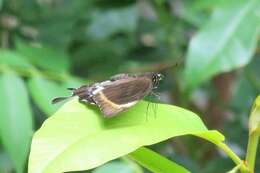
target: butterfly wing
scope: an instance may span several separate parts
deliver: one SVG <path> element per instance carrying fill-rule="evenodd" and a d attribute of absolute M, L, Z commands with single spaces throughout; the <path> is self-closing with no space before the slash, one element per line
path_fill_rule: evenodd
<path fill-rule="evenodd" d="M 152 90 L 152 83 L 150 79 L 145 77 L 142 77 L 138 78 L 133 78 L 123 79 L 115 81 L 108 85 L 107 85 L 100 91 L 93 96 L 93 99 L 95 102 L 100 108 L 105 117 L 110 117 L 114 115 L 127 109 L 135 104 Z"/>
<path fill-rule="evenodd" d="M 131 75 L 124 73 L 120 73 L 122 74 L 118 74 L 111 77 L 110 78 L 111 81 L 116 81 L 117 80 L 129 78 Z"/>

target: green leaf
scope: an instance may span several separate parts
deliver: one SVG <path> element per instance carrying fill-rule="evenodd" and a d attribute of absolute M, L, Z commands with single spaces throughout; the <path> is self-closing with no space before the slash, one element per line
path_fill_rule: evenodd
<path fill-rule="evenodd" d="M 258 134 L 260 134 L 260 95 L 258 95 L 257 98 L 256 98 L 253 106 L 252 109 L 249 120 L 249 132 L 252 133 L 255 131 L 257 131 Z"/>
<path fill-rule="evenodd" d="M 187 91 L 189 91 L 196 87 L 218 73 L 227 72 L 239 67 L 243 66 L 249 63 L 256 47 L 259 30 L 259 19 L 257 16 L 257 11 L 260 6 L 259 0 L 244 1 L 240 0 L 241 1 L 226 1 L 225 5 L 220 6 L 214 10 L 213 14 L 209 20 L 208 24 L 201 29 L 192 39 L 189 46 L 185 71 L 184 74 L 184 79 Z"/>
<path fill-rule="evenodd" d="M 102 10 L 103 11 L 97 11 L 93 14 L 92 18 L 92 22 L 90 24 L 87 29 L 87 34 L 93 38 L 96 39 L 104 39 L 112 35 L 113 34 L 120 32 L 134 32 L 137 27 L 137 18 L 138 20 L 137 11 L 137 7 L 135 6 L 130 6 L 128 7 L 115 9 L 111 9 L 106 11 Z"/>
<path fill-rule="evenodd" d="M 51 104 L 51 100 L 55 98 L 56 97 L 65 96 L 69 96 L 70 94 L 63 85 L 59 84 L 55 82 L 44 78 L 45 77 L 37 76 L 33 76 L 28 82 L 28 86 L 31 94 L 34 101 L 41 110 L 48 116 L 52 115 L 61 105 L 62 104 Z"/>
<path fill-rule="evenodd" d="M 67 72 L 69 69 L 69 63 L 67 55 L 63 51 L 59 50 L 54 50 L 53 48 L 44 46 L 34 46 L 27 44 L 24 42 L 17 40 L 16 44 L 17 48 L 17 51 L 23 55 L 24 55 L 24 59 L 25 58 L 33 64 L 45 70 L 48 70 L 61 73 Z"/>
<path fill-rule="evenodd" d="M 162 104 L 158 104 L 156 118 L 151 110 L 147 112 L 147 102 L 142 101 L 132 108 L 125 112 L 113 118 L 108 119 L 103 118 L 96 106 L 80 104 L 75 98 L 67 103 L 52 116 L 46 120 L 40 129 L 34 134 L 29 160 L 29 173 L 46 172 L 44 173 L 84 170 L 92 169 L 116 158 L 129 154 L 142 146 L 151 145 L 168 139 L 176 136 L 192 134 L 202 137 L 215 143 L 219 143 L 225 139 L 218 131 L 209 131 L 197 115 L 179 107 Z"/>
<path fill-rule="evenodd" d="M 202 1 L 183 1 L 183 7 L 179 10 L 178 15 L 185 20 L 195 26 L 199 28 L 204 25 L 205 21 L 207 21 L 208 17 L 208 14 L 203 11 L 199 8 L 198 7 L 197 3 Z M 211 5 L 213 4 L 211 1 Z"/>
<path fill-rule="evenodd" d="M 1 67 L 3 64 L 6 65 L 11 66 L 15 68 L 32 68 L 31 64 L 22 57 L 23 56 L 19 54 L 14 52 L 15 51 L 12 51 L 4 49 L 0 49 L 0 63 Z"/>
<path fill-rule="evenodd" d="M 113 173 L 117 172 L 124 173 L 134 173 L 134 171 L 131 166 L 126 164 L 127 163 L 116 161 L 112 161 L 114 162 L 108 163 L 98 168 L 91 172 L 94 173 Z"/>
<path fill-rule="evenodd" d="M 191 173 L 183 167 L 167 159 L 147 148 L 143 147 L 142 147 L 129 154 L 130 157 L 137 161 L 137 162 L 153 172 L 160 173 L 174 173 L 172 172 L 181 173 Z"/>
<path fill-rule="evenodd" d="M 32 114 L 30 108 L 29 100 L 27 91 L 24 83 L 22 79 L 14 74 L 8 73 L 0 75 L 0 135 L 2 142 L 14 165 L 17 172 L 22 173 L 27 159 L 27 156 L 32 135 Z"/>

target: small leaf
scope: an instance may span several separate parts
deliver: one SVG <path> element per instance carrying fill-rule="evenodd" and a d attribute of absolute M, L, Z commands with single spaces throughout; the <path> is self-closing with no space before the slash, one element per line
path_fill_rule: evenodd
<path fill-rule="evenodd" d="M 54 115 L 47 119 L 39 130 L 34 134 L 29 161 L 29 173 L 46 172 L 44 173 L 86 170 L 94 168 L 116 158 L 129 154 L 142 146 L 151 145 L 168 139 L 176 136 L 192 134 L 202 137 L 215 143 L 220 142 L 225 139 L 218 131 L 209 131 L 197 115 L 179 107 L 162 104 L 158 104 L 156 118 L 151 114 L 147 114 L 147 102 L 142 101 L 132 108 L 118 116 L 108 119 L 103 118 L 96 106 L 80 104 L 76 99 L 70 101 L 63 106 Z"/>
<path fill-rule="evenodd" d="M 93 38 L 98 39 L 103 39 L 108 37 L 112 35 L 113 34 L 120 32 L 134 32 L 137 26 L 137 7 L 135 6 L 130 6 L 128 7 L 116 9 L 112 9 L 105 11 L 97 11 L 97 12 L 93 14 L 92 21 L 89 26 L 87 30 L 87 34 Z"/>
<path fill-rule="evenodd" d="M 215 9 L 212 16 L 209 20 L 209 23 L 198 32 L 192 39 L 190 43 L 187 58 L 186 66 L 184 74 L 184 79 L 187 91 L 189 92 L 196 87 L 218 73 L 227 72 L 239 67 L 244 66 L 249 63 L 251 59 L 257 44 L 257 40 L 259 32 L 258 28 L 259 26 L 259 20 L 257 16 L 257 11 L 260 6 L 260 2 L 256 0 L 246 1 L 241 0 L 237 1 L 230 0 L 232 1 L 225 1 L 225 5 L 220 6 Z"/>
<path fill-rule="evenodd" d="M 113 173 L 117 172 L 124 173 L 134 173 L 133 169 L 128 165 L 122 162 L 116 161 L 112 161 L 114 162 L 108 163 L 98 168 L 91 172 L 94 173 Z"/>
<path fill-rule="evenodd" d="M 0 136 L 3 143 L 4 147 L 9 155 L 14 165 L 17 172 L 22 173 L 26 162 L 33 130 L 32 127 L 32 115 L 29 102 L 28 95 L 25 85 L 22 79 L 14 74 L 7 73 L 9 74 L 2 74 L 0 77 Z"/>
<path fill-rule="evenodd" d="M 258 95 L 257 98 L 256 98 L 253 106 L 252 109 L 249 120 L 249 130 L 250 134 L 255 131 L 260 134 L 260 95 Z"/>
<path fill-rule="evenodd" d="M 53 81 L 45 79 L 44 77 L 38 76 L 33 76 L 28 82 L 29 89 L 33 99 L 39 108 L 48 116 L 49 116 L 55 112 L 61 105 L 62 104 L 51 104 L 51 100 L 55 98 L 55 97 L 66 96 L 70 96 L 71 92 L 70 94 L 63 85 L 59 85 L 59 84 Z"/>
<path fill-rule="evenodd" d="M 59 50 L 55 50 L 49 47 L 44 46 L 38 47 L 27 44 L 18 40 L 16 44 L 18 52 L 23 55 L 24 59 L 25 58 L 33 64 L 39 67 L 40 68 L 47 70 L 50 70 L 56 72 L 67 72 L 69 68 L 69 64 L 67 55 L 63 51 Z"/>
<path fill-rule="evenodd" d="M 130 157 L 137 161 L 137 162 L 153 172 L 160 173 L 175 173 L 173 172 L 180 173 L 191 173 L 183 167 L 171 161 L 152 151 L 147 148 L 143 147 L 142 147 L 129 154 Z"/>
<path fill-rule="evenodd" d="M 0 49 L 0 65 L 4 64 L 9 66 L 21 68 L 32 68 L 32 65 L 27 61 L 20 54 L 16 53 L 13 51 L 8 50 L 4 49 Z"/>

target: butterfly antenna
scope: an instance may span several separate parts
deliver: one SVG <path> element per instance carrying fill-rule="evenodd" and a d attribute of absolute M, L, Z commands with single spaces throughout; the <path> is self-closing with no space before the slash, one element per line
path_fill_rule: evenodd
<path fill-rule="evenodd" d="M 67 88 L 67 90 L 74 91 L 77 89 L 75 88 Z"/>
<path fill-rule="evenodd" d="M 63 97 L 59 97 L 55 98 L 50 102 L 53 104 L 55 104 L 61 102 L 70 98 L 74 96 L 74 91 L 77 89 L 75 88 L 66 88 L 71 91 L 72 91 L 72 95 L 71 96 Z"/>
<path fill-rule="evenodd" d="M 66 100 L 72 96 L 67 96 L 69 97 L 59 97 L 55 98 L 50 102 L 53 104 L 59 103 L 60 102 Z"/>

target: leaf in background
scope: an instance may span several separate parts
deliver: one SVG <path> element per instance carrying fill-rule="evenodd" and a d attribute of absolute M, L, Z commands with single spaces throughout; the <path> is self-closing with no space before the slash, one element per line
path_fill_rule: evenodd
<path fill-rule="evenodd" d="M 225 139 L 218 131 L 209 131 L 197 115 L 179 107 L 162 104 L 158 104 L 156 119 L 153 114 L 147 114 L 147 102 L 141 102 L 126 112 L 122 113 L 116 117 L 108 119 L 103 118 L 98 109 L 94 106 L 81 104 L 75 99 L 67 103 L 52 116 L 46 120 L 40 129 L 34 134 L 29 161 L 29 173 L 46 172 L 61 172 L 92 169 L 114 159 L 130 153 L 142 146 L 154 144 L 176 136 L 191 134 L 202 137 L 215 143 L 219 143 Z"/>
<path fill-rule="evenodd" d="M 94 42 L 91 42 L 91 44 L 86 44 L 78 49 L 74 54 L 72 59 L 74 67 L 75 70 L 80 74 L 85 74 L 89 76 L 93 76 L 93 75 L 101 77 L 107 77 L 116 73 L 118 73 L 119 67 L 124 63 L 128 52 L 133 46 L 132 45 L 134 41 L 129 37 L 123 37 L 125 38 L 116 39 L 112 39 Z M 109 62 L 109 66 L 108 63 L 103 63 L 105 62 Z M 106 76 L 103 75 L 105 74 Z"/>
<path fill-rule="evenodd" d="M 5 1 L 6 9 L 15 12 L 15 14 L 23 24 L 18 29 L 19 35 L 25 36 L 25 38 L 28 38 L 28 32 L 24 32 L 22 28 L 29 25 L 35 32 L 29 36 L 33 37 L 33 39 L 45 44 L 51 45 L 57 47 L 67 48 L 68 44 L 72 40 L 74 35 L 79 33 L 78 31 L 82 29 L 79 25 L 75 26 L 80 19 L 85 18 L 89 16 L 90 11 L 92 11 L 91 7 L 92 1 L 56 1 L 53 3 L 49 1 L 17 0 L 12 1 Z M 80 34 L 82 37 L 83 33 L 83 30 Z"/>
<path fill-rule="evenodd" d="M 98 168 L 91 172 L 94 173 L 113 173 L 117 172 L 124 173 L 136 173 L 131 167 L 131 166 L 123 162 L 116 161 L 112 161 L 112 162 L 106 164 Z"/>
<path fill-rule="evenodd" d="M 147 148 L 143 147 L 142 147 L 129 154 L 130 157 L 135 160 L 140 164 L 144 166 L 153 172 L 160 173 L 175 173 L 173 172 L 180 173 L 191 173 L 183 167 L 167 159 Z"/>
<path fill-rule="evenodd" d="M 4 49 L 0 49 L 0 65 L 6 64 L 6 65 L 14 67 L 25 68 L 32 68 L 31 64 L 25 59 L 24 58 L 23 56 L 17 53 L 15 53 L 12 51 Z"/>
<path fill-rule="evenodd" d="M 59 85 L 59 84 L 55 82 L 44 78 L 45 77 L 37 76 L 33 76 L 30 80 L 29 78 L 28 84 L 31 95 L 34 101 L 41 110 L 48 116 L 52 115 L 61 105 L 62 104 L 51 104 L 52 99 L 56 97 L 65 96 L 70 96 L 70 94 L 63 85 Z"/>
<path fill-rule="evenodd" d="M 184 81 L 188 92 L 203 82 L 209 79 L 213 76 L 219 73 L 226 72 L 245 65 L 250 61 L 256 47 L 259 23 L 259 20 L 256 13 L 260 6 L 259 1 L 255 0 L 249 1 L 226 1 L 225 6 L 221 6 L 215 9 L 209 23 L 196 34 L 192 39 L 190 43 L 187 58 L 186 67 L 184 73 Z"/>
<path fill-rule="evenodd" d="M 137 26 L 137 21 L 138 17 L 137 8 L 136 6 L 127 6 L 129 7 L 111 9 L 106 11 L 102 10 L 103 11 L 97 11 L 93 14 L 92 18 L 92 22 L 90 24 L 87 29 L 87 34 L 91 37 L 95 39 L 104 39 L 116 33 L 121 32 L 133 32 L 136 30 Z"/>
<path fill-rule="evenodd" d="M 49 47 L 44 47 L 46 46 L 41 47 L 37 47 L 29 45 L 28 43 L 17 40 L 16 44 L 17 50 L 20 53 L 29 61 L 33 64 L 45 70 L 49 70 L 55 72 L 63 73 L 68 71 L 69 69 L 69 65 L 68 56 L 63 51 L 59 50 L 55 50 Z"/>
<path fill-rule="evenodd" d="M 1 74 L 0 79 L 0 135 L 2 142 L 14 165 L 17 172 L 22 173 L 25 167 L 25 165 L 33 131 L 32 119 L 32 115 L 29 102 L 28 95 L 25 85 L 22 79 L 15 75 L 16 74 L 7 73 L 5 74 Z"/>
<path fill-rule="evenodd" d="M 3 4 L 3 0 L 0 0 L 0 11 L 2 8 Z"/>
<path fill-rule="evenodd" d="M 201 1 L 182 1 L 181 5 L 181 9 L 179 6 L 180 2 L 176 1 L 171 2 L 174 4 L 175 10 L 178 16 L 179 16 L 191 24 L 199 28 L 205 24 L 205 23 L 208 19 L 208 14 L 204 11 L 197 7 L 197 3 Z M 211 1 L 211 5 L 213 4 Z"/>

